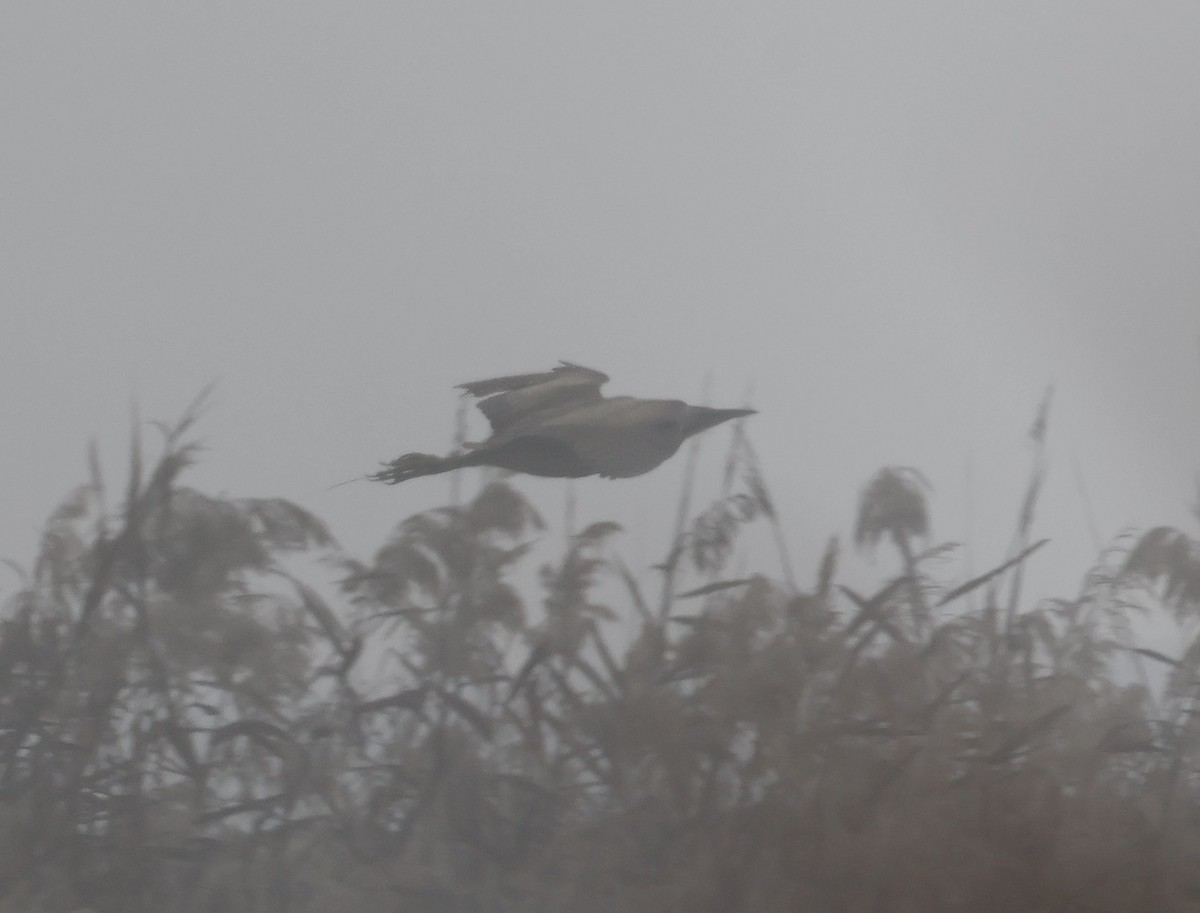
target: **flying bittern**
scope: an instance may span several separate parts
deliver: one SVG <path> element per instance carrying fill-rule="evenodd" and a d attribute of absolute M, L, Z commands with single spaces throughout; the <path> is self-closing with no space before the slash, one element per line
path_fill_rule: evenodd
<path fill-rule="evenodd" d="M 603 373 L 564 362 L 549 372 L 509 376 L 463 384 L 458 387 L 473 397 L 483 397 L 477 405 L 491 424 L 492 436 L 482 443 L 464 445 L 464 450 L 443 457 L 413 452 L 383 464 L 384 468 L 367 478 L 391 484 L 466 467 L 491 466 L 543 477 L 576 478 L 594 475 L 613 479 L 637 476 L 652 470 L 673 455 L 687 438 L 723 422 L 756 413 L 751 409 L 717 409 L 689 405 L 681 401 L 600 396 L 600 387 L 609 379 Z"/>

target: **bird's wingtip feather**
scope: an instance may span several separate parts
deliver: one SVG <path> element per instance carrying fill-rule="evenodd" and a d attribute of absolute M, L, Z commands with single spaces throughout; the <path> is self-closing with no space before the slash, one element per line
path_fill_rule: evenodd
<path fill-rule="evenodd" d="M 586 378 L 588 383 L 598 386 L 609 380 L 608 376 L 599 371 L 565 361 L 559 361 L 558 365 L 548 372 L 505 376 L 464 383 L 456 385 L 456 389 L 464 391 L 464 395 L 483 397 L 546 383 L 565 374 L 578 374 L 582 378 Z"/>
<path fill-rule="evenodd" d="M 559 360 L 559 367 L 553 369 L 557 372 L 564 371 L 578 372 L 586 375 L 600 383 L 607 382 L 610 378 L 601 371 L 564 360 Z"/>

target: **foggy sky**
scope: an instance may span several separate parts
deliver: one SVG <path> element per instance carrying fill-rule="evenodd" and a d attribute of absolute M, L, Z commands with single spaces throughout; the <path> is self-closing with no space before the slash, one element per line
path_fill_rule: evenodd
<path fill-rule="evenodd" d="M 1188 516 L 1200 454 L 1200 13 L 1194 3 L 1040 2 L 819 2 L 797 4 L 315 3 L 8 3 L 0 40 L 0 296 L 0 419 L 8 441 L 0 451 L 0 555 L 28 563 L 44 516 L 85 473 L 85 444 L 94 437 L 118 486 L 133 401 L 143 418 L 173 418 L 207 382 L 220 381 L 201 433 L 211 448 L 190 481 L 219 493 L 291 497 L 325 517 L 351 550 L 369 550 L 400 517 L 446 500 L 446 479 L 322 490 L 404 451 L 444 449 L 453 431 L 454 384 L 495 374 L 541 370 L 563 357 L 608 372 L 611 392 L 758 407 L 749 429 L 808 577 L 825 535 L 847 528 L 861 484 L 883 464 L 917 465 L 934 482 L 938 538 L 970 537 L 984 565 L 1006 545 L 1028 465 L 1026 434 L 1045 386 L 1055 384 L 1050 477 L 1039 531 L 1056 539 L 1045 560 L 1080 573 L 1094 550 L 1079 489 L 1085 486 L 1102 540 L 1130 525 L 1194 524 Z M 578 482 L 579 515 L 639 525 L 673 513 L 681 461 L 636 480 Z M 528 484 L 551 514 L 563 500 L 562 482 Z M 631 535 L 623 547 L 656 561 L 665 543 Z M 728 438 L 716 431 L 707 452 L 717 462 Z"/>

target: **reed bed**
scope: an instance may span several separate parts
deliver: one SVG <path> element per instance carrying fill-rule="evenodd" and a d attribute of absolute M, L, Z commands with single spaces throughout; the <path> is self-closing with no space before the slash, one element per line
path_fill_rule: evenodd
<path fill-rule="evenodd" d="M 1106 551 L 1070 598 L 1029 598 L 1021 571 L 1041 550 L 1033 522 L 1044 465 L 1045 410 L 1033 428 L 1036 457 L 1009 555 L 971 580 L 944 577 L 948 546 L 929 541 L 928 484 L 914 469 L 885 468 L 863 486 L 853 547 L 894 551 L 899 573 L 871 591 L 842 578 L 836 539 L 819 555 L 792 555 L 750 442 L 736 433 L 721 490 L 711 504 L 688 488 L 673 544 L 651 571 L 619 559 L 620 526 L 600 520 L 567 538 L 530 593 L 511 582 L 545 527 L 516 483 L 494 482 L 469 501 L 405 519 L 369 560 L 344 555 L 319 518 L 284 500 L 219 498 L 186 486 L 186 470 L 196 456 L 194 408 L 163 432 L 156 458 L 135 434 L 126 481 L 112 493 L 94 456 L 89 476 L 47 520 L 39 551 L 0 619 L 0 913 L 248 913 L 558 911 L 754 911 L 1075 911 L 1093 913 L 1200 910 L 1199 641 L 1170 656 L 1137 646 L 1135 618 L 1162 611 L 1193 633 L 1200 602 L 1200 543 L 1186 530 L 1157 528 Z M 729 572 L 740 533 L 753 523 L 769 527 L 784 577 Z M 1121 669 L 1154 669 L 1152 688 Z"/>

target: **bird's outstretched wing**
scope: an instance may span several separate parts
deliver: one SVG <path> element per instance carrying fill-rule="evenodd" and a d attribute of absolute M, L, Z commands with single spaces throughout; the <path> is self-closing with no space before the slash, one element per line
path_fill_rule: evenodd
<path fill-rule="evenodd" d="M 507 376 L 462 384 L 458 387 L 473 397 L 487 397 L 477 404 L 488 420 L 495 434 L 500 434 L 524 419 L 601 400 L 600 388 L 609 378 L 601 372 L 566 362 L 561 363 L 549 372 Z"/>

